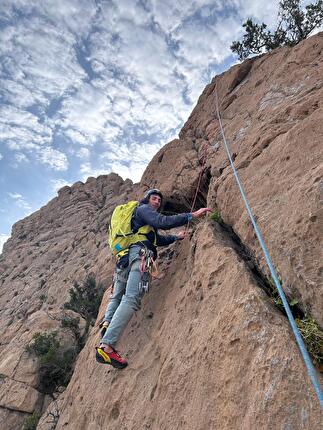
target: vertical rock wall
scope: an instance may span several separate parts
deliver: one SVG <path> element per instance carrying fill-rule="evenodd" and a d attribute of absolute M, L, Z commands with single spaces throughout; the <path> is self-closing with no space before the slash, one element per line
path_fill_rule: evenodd
<path fill-rule="evenodd" d="M 85 184 L 79 182 L 70 187 L 64 187 L 59 191 L 59 195 L 40 210 L 14 225 L 11 239 L 6 243 L 0 259 L 0 391 L 0 427 L 20 429 L 28 413 L 42 410 L 43 403 L 47 401 L 40 389 L 39 370 L 39 360 L 25 350 L 36 332 L 50 332 L 58 329 L 65 343 L 75 344 L 75 339 L 68 330 L 62 329 L 60 321 L 64 312 L 64 303 L 69 300 L 69 290 L 76 281 L 82 283 L 91 272 L 95 275 L 97 282 L 102 282 L 107 288 L 110 284 L 113 271 L 113 265 L 107 246 L 107 222 L 113 207 L 121 199 L 127 199 L 133 188 L 131 181 L 124 182 L 118 175 L 113 174 L 96 178 L 89 178 Z M 85 322 L 81 317 L 80 327 L 84 327 Z M 69 311 L 70 316 L 78 316 Z"/>
<path fill-rule="evenodd" d="M 317 399 L 287 321 L 261 288 L 261 284 L 226 231 L 208 219 L 192 225 L 192 238 L 160 252 L 160 264 L 166 278 L 155 283 L 143 302 L 143 308 L 130 323 L 119 347 L 129 360 L 129 367 L 121 372 L 95 363 L 94 348 L 99 339 L 97 326 L 92 329 L 87 343 L 77 361 L 73 377 L 67 389 L 45 410 L 49 402 L 39 390 L 38 363 L 24 349 L 36 331 L 56 330 L 70 288 L 74 281 L 81 281 L 91 272 L 108 287 L 113 268 L 106 242 L 106 223 L 115 205 L 138 196 L 148 187 L 159 187 L 165 195 L 166 211 L 189 211 L 199 179 L 200 185 L 196 198 L 196 207 L 208 205 L 219 210 L 225 223 L 232 228 L 250 254 L 263 277 L 268 276 L 268 271 L 237 188 L 222 144 L 215 105 L 216 88 L 225 131 L 238 171 L 274 263 L 281 275 L 284 288 L 289 297 L 297 299 L 302 310 L 315 317 L 322 324 L 322 272 L 319 245 L 321 219 L 323 114 L 323 38 L 322 32 L 293 48 L 283 48 L 245 62 L 216 77 L 205 89 L 178 138 L 162 148 L 147 167 L 140 184 L 135 186 L 113 174 L 62 188 L 58 197 L 39 211 L 17 224 L 0 260 L 1 357 L 0 362 L 0 425 L 7 424 L 13 429 L 20 428 L 25 416 L 37 408 L 44 411 L 38 430 L 53 428 L 53 415 L 56 429 L 173 429 L 320 429 L 322 418 Z M 101 316 L 108 300 L 107 294 L 102 303 Z M 71 341 L 67 333 L 61 334 Z"/>

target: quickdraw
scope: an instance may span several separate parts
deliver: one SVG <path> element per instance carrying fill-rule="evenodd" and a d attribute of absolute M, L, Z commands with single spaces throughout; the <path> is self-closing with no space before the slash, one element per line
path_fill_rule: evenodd
<path fill-rule="evenodd" d="M 148 293 L 150 284 L 151 278 L 158 278 L 159 274 L 157 265 L 153 257 L 153 252 L 145 247 L 140 250 L 140 257 L 141 259 L 139 268 L 141 273 L 141 281 L 139 284 L 139 288 L 141 292 Z"/>

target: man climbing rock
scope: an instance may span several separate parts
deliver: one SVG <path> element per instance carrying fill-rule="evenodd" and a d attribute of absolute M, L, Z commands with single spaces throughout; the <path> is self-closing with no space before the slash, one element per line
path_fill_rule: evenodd
<path fill-rule="evenodd" d="M 144 294 L 148 290 L 150 274 L 150 264 L 154 264 L 157 256 L 156 246 L 168 246 L 177 240 L 183 240 L 186 236 L 186 232 L 182 231 L 175 235 L 162 236 L 158 234 L 158 229 L 165 230 L 185 225 L 193 218 L 198 218 L 212 210 L 208 208 L 202 208 L 194 212 L 168 216 L 163 215 L 158 212 L 162 203 L 162 193 L 156 189 L 151 189 L 145 193 L 144 197 L 134 211 L 131 220 L 131 229 L 134 234 L 130 247 L 117 254 L 117 262 L 113 292 L 106 310 L 101 332 L 102 337 L 101 342 L 96 352 L 96 360 L 100 363 L 109 364 L 117 368 L 123 368 L 127 366 L 127 361 L 116 351 L 115 347 L 122 334 L 134 313 L 140 309 L 141 301 Z"/>

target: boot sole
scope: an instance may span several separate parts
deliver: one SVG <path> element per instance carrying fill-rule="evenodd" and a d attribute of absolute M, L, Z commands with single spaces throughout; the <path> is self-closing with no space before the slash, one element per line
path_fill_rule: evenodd
<path fill-rule="evenodd" d="M 115 360 L 110 358 L 104 351 L 98 349 L 96 353 L 96 361 L 101 364 L 107 364 L 112 366 L 115 368 L 122 369 L 126 367 L 127 367 L 128 363 L 121 363 Z"/>

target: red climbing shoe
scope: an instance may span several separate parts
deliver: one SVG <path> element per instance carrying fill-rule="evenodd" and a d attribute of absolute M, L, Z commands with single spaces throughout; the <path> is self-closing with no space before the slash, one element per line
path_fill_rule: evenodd
<path fill-rule="evenodd" d="M 103 364 L 109 364 L 116 368 L 120 369 L 125 368 L 128 364 L 126 360 L 122 358 L 120 354 L 119 354 L 113 347 L 111 352 L 107 352 L 105 347 L 104 346 L 100 346 L 96 348 L 96 361 Z"/>

